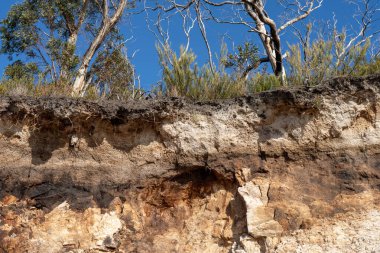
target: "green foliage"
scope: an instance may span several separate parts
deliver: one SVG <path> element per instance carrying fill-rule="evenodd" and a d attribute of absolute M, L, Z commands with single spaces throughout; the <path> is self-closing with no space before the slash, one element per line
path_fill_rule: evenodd
<path fill-rule="evenodd" d="M 81 1 L 60 1 L 26 0 L 18 4 L 13 5 L 6 18 L 1 23 L 1 33 L 2 45 L 1 52 L 11 55 L 15 53 L 25 53 L 31 57 L 35 57 L 39 55 L 38 49 L 39 45 L 46 43 L 49 50 L 55 50 L 62 49 L 64 42 L 68 38 L 70 30 L 66 25 L 74 25 L 65 22 L 65 17 L 69 20 L 73 18 L 73 15 L 79 11 L 81 7 Z"/>
<path fill-rule="evenodd" d="M 23 54 L 26 58 L 26 62 L 38 65 L 43 76 L 49 82 L 56 82 L 61 78 L 68 80 L 75 76 L 80 60 L 80 53 L 77 49 L 77 42 L 79 36 L 93 37 L 97 33 L 102 22 L 102 5 L 97 1 L 87 1 L 86 3 L 82 0 L 24 0 L 19 3 L 13 5 L 5 18 L 0 23 L 1 54 L 6 54 L 11 58 Z M 114 26 L 103 42 L 104 45 L 110 42 L 115 44 L 123 39 L 119 31 L 117 26 Z M 115 11 L 111 4 L 109 8 L 110 16 Z M 127 6 L 131 7 L 134 0 Z M 112 2 L 117 4 L 117 1 Z"/>
<path fill-rule="evenodd" d="M 23 77 L 19 79 L 11 79 L 0 81 L 0 95 L 7 95 L 22 96 L 20 95 L 30 96 L 35 95 L 34 90 L 34 84 L 30 79 L 26 77 Z"/>
<path fill-rule="evenodd" d="M 193 91 L 194 95 L 190 97 L 200 100 L 220 99 L 224 99 L 236 97 L 244 95 L 245 91 L 245 84 L 244 80 L 238 80 L 231 78 L 228 74 L 224 72 L 220 72 L 212 73 L 208 66 L 204 66 L 202 69 L 198 84 L 201 84 L 199 89 L 193 87 Z"/>
<path fill-rule="evenodd" d="M 123 100 L 131 98 L 134 94 L 134 68 L 130 62 L 127 56 L 122 52 L 121 48 L 111 49 L 113 48 L 108 48 L 103 51 L 99 53 L 93 65 L 90 75 L 94 76 L 92 83 L 101 90 L 103 95 L 113 99 L 121 99 Z"/>
<path fill-rule="evenodd" d="M 364 76 L 374 74 L 379 74 L 380 72 L 380 57 L 377 57 L 365 64 L 358 65 L 356 69 L 351 74 L 355 76 Z"/>
<path fill-rule="evenodd" d="M 0 82 L 0 95 L 34 95 L 34 83 L 35 77 L 38 73 L 38 69 L 36 65 L 32 63 L 25 64 L 20 61 L 16 61 L 8 66 L 6 68 L 4 72 L 5 79 Z"/>
<path fill-rule="evenodd" d="M 193 65 L 195 61 L 196 57 L 192 52 L 185 53 L 181 47 L 179 59 L 176 54 L 168 47 L 161 48 L 157 47 L 160 62 L 163 72 L 163 79 L 165 86 L 165 91 L 167 95 L 172 96 L 178 96 L 190 93 L 195 83 L 198 78 L 198 72 L 199 72 L 197 64 Z"/>
<path fill-rule="evenodd" d="M 246 94 L 259 92 L 281 88 L 283 85 L 280 79 L 274 75 L 267 73 L 265 67 L 261 69 L 261 73 L 257 73 L 250 78 L 246 79 L 241 78 L 241 73 L 254 64 L 258 64 L 257 49 L 248 42 L 243 46 L 239 46 L 236 54 L 228 54 L 222 45 L 221 65 L 223 66 L 214 74 L 207 65 L 201 68 L 195 63 L 196 58 L 195 54 L 191 52 L 186 52 L 181 48 L 179 57 L 168 47 L 158 48 L 158 52 L 160 57 L 160 63 L 163 70 L 163 87 L 160 89 L 162 94 L 168 96 L 182 96 L 200 100 L 224 98 L 230 98 Z M 288 83 L 293 86 L 308 85 L 316 85 L 327 79 L 342 75 L 358 76 L 379 73 L 380 67 L 380 58 L 368 59 L 368 52 L 370 44 L 368 41 L 343 52 L 344 47 L 340 40 L 326 39 L 320 38 L 302 48 L 300 45 L 291 45 L 287 60 L 289 66 Z M 230 74 L 226 73 L 223 67 L 230 67 L 234 68 L 234 72 Z M 344 32 L 340 36 L 342 40 L 346 40 Z"/>
<path fill-rule="evenodd" d="M 75 70 L 79 63 L 79 58 L 75 53 L 76 46 L 69 43 L 58 38 L 52 38 L 48 40 L 46 44 L 46 48 L 49 54 L 50 58 L 51 61 L 57 63 L 61 70 L 63 70 L 66 72 L 65 75 L 70 75 L 68 74 L 74 75 Z M 70 77 L 68 76 L 63 77 L 67 79 Z"/>
<path fill-rule="evenodd" d="M 10 59 L 15 56 L 24 55 L 25 62 L 18 61 L 7 67 L 5 77 L 11 84 L 6 83 L 2 90 L 12 90 L 15 85 L 9 81 L 17 81 L 17 87 L 20 79 L 27 79 L 29 83 L 33 83 L 34 87 L 33 91 L 37 96 L 44 95 L 65 94 L 70 95 L 68 87 L 70 82 L 76 77 L 78 68 L 80 64 L 82 51 L 77 50 L 77 42 L 81 37 L 92 38 L 98 33 L 103 21 L 103 5 L 101 1 L 65 0 L 23 0 L 13 5 L 5 18 L 0 22 L 0 34 L 1 44 L 0 53 L 8 55 Z M 118 26 L 114 25 L 99 47 L 106 49 L 95 54 L 87 74 L 87 80 L 92 81 L 89 87 L 98 86 L 94 88 L 99 94 L 97 87 L 102 86 L 103 95 L 110 98 L 125 99 L 135 95 L 133 84 L 134 69 L 125 55 L 121 52 L 123 37 L 119 31 Z M 110 18 L 115 12 L 120 0 L 115 0 L 107 7 Z M 135 1 L 128 1 L 127 8 L 133 8 Z M 85 43 L 80 46 L 86 48 Z"/>
<path fill-rule="evenodd" d="M 6 79 L 10 80 L 11 79 L 16 80 L 23 79 L 27 79 L 31 81 L 34 80 L 34 75 L 35 77 L 38 73 L 38 68 L 36 64 L 34 63 L 30 63 L 24 64 L 22 61 L 18 60 L 11 64 L 6 67 L 5 70 L 4 74 Z"/>
<path fill-rule="evenodd" d="M 200 68 L 198 66 L 195 62 L 196 56 L 191 52 L 185 52 L 183 48 L 180 49 L 180 55 L 179 57 L 167 46 L 163 48 L 157 48 L 163 73 L 163 86 L 161 90 L 162 93 L 167 96 L 183 96 L 198 100 L 218 99 L 236 97 L 244 94 L 245 90 L 245 85 L 244 81 L 235 80 L 222 70 L 215 73 L 207 66 Z"/>
<path fill-rule="evenodd" d="M 329 38 L 320 38 L 311 43 L 302 46 L 298 45 L 290 45 L 287 60 L 290 71 L 288 77 L 290 85 L 316 85 L 327 79 L 338 76 L 346 75 L 351 76 L 360 76 L 370 74 L 379 73 L 379 66 L 378 59 L 371 59 L 369 56 L 370 41 L 367 40 L 360 44 L 351 47 L 347 47 L 347 38 L 345 30 L 340 33 L 334 32 Z"/>
<path fill-rule="evenodd" d="M 241 74 L 247 70 L 247 68 L 250 68 L 255 69 L 258 67 L 259 63 L 258 50 L 257 46 L 253 44 L 250 42 L 245 42 L 244 45 L 238 45 L 237 48 L 237 52 L 233 54 L 228 54 L 227 58 L 222 61 L 223 65 L 227 68 L 234 68 L 235 71 Z"/>
<path fill-rule="evenodd" d="M 71 70 L 75 68 L 79 61 L 77 56 L 75 56 L 75 45 L 69 45 L 68 39 L 74 28 L 75 21 L 74 15 L 79 12 L 83 4 L 81 0 L 71 0 L 67 1 L 55 0 L 46 1 L 42 0 L 24 0 L 23 2 L 13 5 L 8 13 L 6 18 L 1 21 L 0 33 L 1 39 L 1 54 L 8 54 L 11 59 L 16 54 L 24 54 L 29 57 L 28 61 L 33 62 L 41 67 L 43 72 L 50 75 L 51 80 L 57 79 L 60 69 Z"/>
<path fill-rule="evenodd" d="M 331 52 L 332 56 L 335 53 L 333 60 L 333 65 L 335 70 L 338 75 L 348 75 L 352 74 L 359 65 L 363 65 L 368 63 L 368 51 L 370 47 L 370 40 L 367 40 L 362 43 L 355 46 L 349 47 L 349 49 L 345 51 L 345 46 L 346 48 L 349 39 L 345 30 L 339 33 L 336 31 L 333 32 L 333 37 L 327 39 L 333 43 L 333 48 L 335 52 Z"/>
<path fill-rule="evenodd" d="M 282 87 L 283 86 L 280 79 L 276 76 L 273 74 L 268 74 L 264 72 L 265 73 L 258 73 L 251 79 L 247 80 L 247 87 L 248 93 L 255 93 L 260 92 L 277 89 Z"/>
<path fill-rule="evenodd" d="M 11 55 L 15 53 L 26 53 L 26 55 L 33 57 L 35 54 L 33 48 L 38 42 L 38 28 L 34 25 L 38 22 L 39 16 L 36 6 L 29 1 L 25 1 L 25 2 L 21 4 L 17 4 L 13 5 L 7 15 L 6 19 L 2 20 L 0 30 L 0 34 L 2 42 L 1 45 L 1 53 L 7 53 Z"/>
<path fill-rule="evenodd" d="M 100 95 L 97 88 L 94 86 L 89 86 L 86 91 L 84 98 L 88 99 L 89 100 L 96 100 L 100 98 Z"/>
<path fill-rule="evenodd" d="M 127 57 L 120 48 L 116 49 L 109 48 L 100 53 L 94 63 L 92 72 L 88 74 L 93 77 L 91 82 L 86 92 L 86 98 L 93 99 L 103 98 L 125 100 L 137 97 L 142 92 L 134 87 L 134 69 Z M 42 74 L 38 71 L 36 64 L 32 63 L 25 64 L 21 61 L 17 61 L 7 67 L 4 74 L 5 78 L 3 81 L 0 81 L 0 94 L 5 95 L 29 95 L 38 96 L 71 96 L 72 87 L 69 80 L 61 79 L 54 81 L 48 81 L 41 77 Z"/>
<path fill-rule="evenodd" d="M 290 50 L 288 54 L 287 62 L 288 62 L 290 71 L 289 74 L 289 83 L 292 85 L 301 85 L 305 84 L 314 85 L 318 84 L 319 82 L 328 78 L 334 74 L 331 72 L 336 72 L 333 63 L 333 57 L 330 51 L 333 49 L 333 45 L 331 41 L 325 41 L 321 39 L 316 41 L 310 46 L 303 49 L 303 55 L 302 57 L 301 49 L 299 45 L 295 45 L 289 46 Z"/>
<path fill-rule="evenodd" d="M 258 73 L 249 79 L 241 78 L 241 74 L 252 64 L 258 64 L 257 48 L 250 43 L 247 43 L 243 46 L 239 46 L 236 54 L 227 54 L 226 45 L 222 44 L 219 69 L 214 74 L 207 64 L 200 69 L 195 61 L 197 57 L 191 52 L 186 52 L 181 48 L 179 57 L 168 47 L 158 48 L 161 66 L 163 70 L 163 86 L 161 90 L 162 94 L 168 96 L 181 96 L 199 100 L 220 99 L 231 98 L 253 93 L 280 88 L 282 85 L 280 79 L 272 74 L 267 74 L 265 68 L 262 69 L 262 73 Z M 233 67 L 235 71 L 230 74 L 226 73 L 224 67 Z"/>

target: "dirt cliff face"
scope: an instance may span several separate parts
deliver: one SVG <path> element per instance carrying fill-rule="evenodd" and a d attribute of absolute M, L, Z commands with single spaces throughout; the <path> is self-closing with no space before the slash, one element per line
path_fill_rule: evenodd
<path fill-rule="evenodd" d="M 101 102 L 97 103 L 65 98 L 52 98 L 0 97 L 0 252 L 253 252 L 380 252 L 380 75 L 359 79 L 334 79 L 318 87 L 284 91 L 280 90 L 227 101 L 196 103 L 180 99 L 153 100 L 125 103 Z"/>

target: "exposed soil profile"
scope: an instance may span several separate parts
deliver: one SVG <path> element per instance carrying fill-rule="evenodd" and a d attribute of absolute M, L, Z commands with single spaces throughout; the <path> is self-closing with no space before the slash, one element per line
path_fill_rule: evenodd
<path fill-rule="evenodd" d="M 155 100 L 133 101 L 126 103 L 107 101 L 94 102 L 65 98 L 0 97 L 0 252 L 247 252 L 380 252 L 380 75 L 363 78 L 337 78 L 313 88 L 307 87 L 291 90 L 278 90 L 226 101 L 194 102 L 178 98 Z"/>

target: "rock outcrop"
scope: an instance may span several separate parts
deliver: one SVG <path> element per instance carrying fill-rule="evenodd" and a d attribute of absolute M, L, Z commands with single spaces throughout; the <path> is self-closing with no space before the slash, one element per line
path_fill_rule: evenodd
<path fill-rule="evenodd" d="M 64 98 L 0 97 L 0 252 L 233 252 L 237 253 L 274 252 L 380 252 L 380 75 L 363 78 L 337 78 L 316 87 L 290 90 L 278 90 L 226 101 L 192 102 L 178 98 L 127 102 L 93 102 Z"/>

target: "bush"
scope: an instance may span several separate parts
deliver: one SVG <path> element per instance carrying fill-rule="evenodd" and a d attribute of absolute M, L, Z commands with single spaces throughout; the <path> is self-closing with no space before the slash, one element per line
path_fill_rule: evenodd
<path fill-rule="evenodd" d="M 183 48 L 180 49 L 180 56 L 178 57 L 175 52 L 167 46 L 165 47 L 157 48 L 161 65 L 163 72 L 163 82 L 161 88 L 157 93 L 167 96 L 182 96 L 198 100 L 221 99 L 235 97 L 243 95 L 246 92 L 245 81 L 232 78 L 222 68 L 217 71 L 213 70 L 208 66 L 204 66 L 200 69 L 195 61 L 196 57 L 194 53 L 190 52 L 185 52 Z"/>
<path fill-rule="evenodd" d="M 92 80 L 91 84 L 87 90 L 87 94 L 89 91 L 92 98 L 97 93 L 103 97 L 112 99 L 123 100 L 127 100 L 133 98 L 135 89 L 134 84 L 134 66 L 130 62 L 128 58 L 121 48 L 107 48 L 100 52 L 95 60 L 90 73 Z"/>
<path fill-rule="evenodd" d="M 37 85 L 33 79 L 25 78 L 18 79 L 5 79 L 0 82 L 0 95 L 21 96 L 33 96 L 37 97 L 48 96 L 71 96 L 72 86 L 67 82 L 63 81 L 59 81 L 52 83 L 38 83 Z"/>
<path fill-rule="evenodd" d="M 364 64 L 356 66 L 358 67 L 352 72 L 354 73 L 350 73 L 354 76 L 363 76 L 380 73 L 380 57 L 377 57 Z"/>
<path fill-rule="evenodd" d="M 38 97 L 45 96 L 62 96 L 71 97 L 72 87 L 70 83 L 64 80 L 58 80 L 58 81 L 50 83 L 44 84 L 46 83 L 40 83 L 34 86 L 34 95 Z"/>
<path fill-rule="evenodd" d="M 316 85 L 327 79 L 339 76 L 360 76 L 377 73 L 380 73 L 380 62 L 378 58 L 369 58 L 370 41 L 368 40 L 355 46 L 349 47 L 347 51 L 347 37 L 345 31 L 339 33 L 335 32 L 328 38 L 319 38 L 312 43 L 301 46 L 299 45 L 290 45 L 288 55 L 287 61 L 289 68 L 288 83 L 295 86 L 304 85 L 312 86 Z"/>
<path fill-rule="evenodd" d="M 20 96 L 31 96 L 35 95 L 34 90 L 34 85 L 33 80 L 32 80 L 28 78 L 19 78 L 21 79 L 16 79 L 2 80 L 0 83 L 0 93 L 1 95 Z"/>
<path fill-rule="evenodd" d="M 301 54 L 301 49 L 299 45 L 294 45 L 290 46 L 290 51 L 288 54 L 287 62 L 289 66 L 289 70 L 288 81 L 289 85 L 297 86 L 302 85 L 315 85 L 328 78 L 336 74 L 335 68 L 333 66 L 333 57 L 330 51 L 333 49 L 333 45 L 331 41 L 317 40 L 312 45 L 302 49 L 303 52 Z"/>
<path fill-rule="evenodd" d="M 226 99 L 259 92 L 281 88 L 282 84 L 281 80 L 274 75 L 266 72 L 265 66 L 260 68 L 260 73 L 245 75 L 245 70 L 253 66 L 252 70 L 257 69 L 257 48 L 249 42 L 238 48 L 237 54 L 227 54 L 226 46 L 222 45 L 219 66 L 211 69 L 208 64 L 200 68 L 196 62 L 196 56 L 192 51 L 188 52 L 181 48 L 179 56 L 167 46 L 157 48 L 162 69 L 162 85 L 150 92 L 157 96 L 177 96 L 186 97 L 196 100 Z M 368 58 L 370 44 L 369 40 L 358 46 L 350 48 L 341 58 L 336 57 L 343 49 L 345 34 L 341 33 L 339 41 L 319 39 L 303 47 L 296 45 L 289 46 L 287 61 L 289 71 L 287 78 L 288 84 L 294 86 L 308 85 L 309 86 L 316 85 L 327 79 L 338 76 L 362 76 L 380 73 L 380 57 Z M 92 73 L 94 77 L 85 94 L 85 98 L 95 100 L 100 98 L 125 100 L 132 99 L 138 99 L 144 96 L 144 92 L 134 86 L 134 69 L 122 51 L 107 51 L 98 58 Z M 72 86 L 69 81 L 62 79 L 55 82 L 48 82 L 33 64 L 27 64 L 17 61 L 6 68 L 5 77 L 0 83 L 0 95 L 55 96 L 71 96 Z M 229 72 L 225 72 L 228 67 L 233 70 Z"/>
<path fill-rule="evenodd" d="M 268 74 L 264 72 L 265 73 L 259 73 L 255 75 L 252 79 L 248 80 L 247 81 L 247 89 L 249 93 L 254 93 L 266 91 L 276 89 L 284 86 L 281 82 L 280 78 L 272 74 Z"/>

